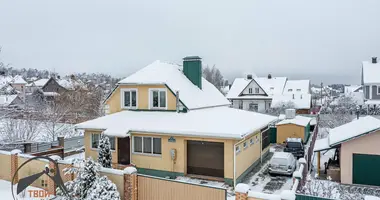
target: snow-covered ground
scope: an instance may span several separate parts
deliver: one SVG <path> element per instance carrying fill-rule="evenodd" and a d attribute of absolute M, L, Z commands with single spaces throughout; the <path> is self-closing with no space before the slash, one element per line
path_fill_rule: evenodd
<path fill-rule="evenodd" d="M 0 199 L 9 200 L 13 199 L 11 187 L 11 182 L 3 180 L 0 180 Z M 31 197 L 29 191 L 44 191 L 43 189 L 38 188 L 29 186 L 25 191 L 25 192 L 19 193 L 21 194 L 17 196 L 16 193 L 17 185 L 14 185 L 13 187 L 14 193 L 16 198 L 21 199 L 35 199 L 37 198 L 33 198 L 33 194 Z M 25 196 L 22 196 L 23 193 L 24 193 Z M 43 198 L 38 198 L 41 199 Z M 40 192 L 42 193 L 44 192 Z"/>
<path fill-rule="evenodd" d="M 75 160 L 78 159 L 85 159 L 85 152 L 80 152 L 82 153 L 75 154 L 68 156 L 65 157 L 64 160 L 70 161 L 70 162 Z"/>

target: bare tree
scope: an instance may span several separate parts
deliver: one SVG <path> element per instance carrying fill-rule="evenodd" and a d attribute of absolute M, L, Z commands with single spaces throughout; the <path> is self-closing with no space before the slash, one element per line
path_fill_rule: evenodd
<path fill-rule="evenodd" d="M 323 107 L 321 110 L 320 121 L 320 125 L 321 127 L 334 128 L 342 125 L 352 121 L 354 118 L 353 112 L 356 108 L 356 106 L 354 102 L 351 97 L 341 97 L 327 107 Z"/>
<path fill-rule="evenodd" d="M 289 101 L 285 102 L 281 102 L 275 105 L 274 105 L 270 108 L 265 111 L 265 113 L 272 115 L 277 116 L 281 114 L 284 114 L 286 109 L 293 109 L 295 108 L 295 104 L 293 102 Z"/>
<path fill-rule="evenodd" d="M 11 142 L 26 140 L 31 141 L 35 140 L 38 136 L 39 132 L 39 128 L 40 122 L 32 119 L 33 118 L 28 117 L 24 119 L 19 119 L 7 118 L 2 120 L 2 124 L 3 126 L 0 133 L 4 141 Z"/>
<path fill-rule="evenodd" d="M 224 84 L 224 80 L 222 75 L 219 69 L 215 67 L 215 64 L 211 69 L 209 66 L 205 66 L 207 67 L 203 69 L 203 77 L 208 81 L 214 85 L 217 89 L 221 91 L 222 87 Z"/>

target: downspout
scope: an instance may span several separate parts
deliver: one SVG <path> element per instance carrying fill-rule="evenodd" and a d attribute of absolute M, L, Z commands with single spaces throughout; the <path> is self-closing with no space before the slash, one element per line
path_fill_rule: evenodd
<path fill-rule="evenodd" d="M 233 151 L 234 152 L 233 157 L 233 185 L 235 189 L 236 183 L 236 142 L 233 147 L 234 148 Z"/>
<path fill-rule="evenodd" d="M 176 94 L 176 111 L 178 114 L 179 110 L 179 102 L 180 104 L 179 99 L 179 92 L 177 89 Z"/>

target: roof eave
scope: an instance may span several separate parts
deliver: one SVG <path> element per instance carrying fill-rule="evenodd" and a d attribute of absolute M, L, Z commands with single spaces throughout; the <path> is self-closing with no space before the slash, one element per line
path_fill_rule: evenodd
<path fill-rule="evenodd" d="M 348 138 L 344 140 L 336 142 L 332 144 L 330 144 L 330 147 L 339 145 L 346 142 L 350 141 L 363 136 L 366 135 L 370 134 L 379 130 L 380 130 L 380 128 L 376 128 L 376 129 L 363 133 L 353 137 Z"/>

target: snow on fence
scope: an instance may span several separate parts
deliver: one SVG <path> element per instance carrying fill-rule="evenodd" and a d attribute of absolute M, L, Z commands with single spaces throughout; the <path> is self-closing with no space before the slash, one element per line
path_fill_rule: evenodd
<path fill-rule="evenodd" d="M 84 146 L 84 136 L 75 136 L 77 137 L 65 138 L 64 141 L 64 152 L 67 152 L 75 150 Z"/>

